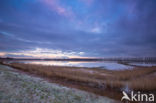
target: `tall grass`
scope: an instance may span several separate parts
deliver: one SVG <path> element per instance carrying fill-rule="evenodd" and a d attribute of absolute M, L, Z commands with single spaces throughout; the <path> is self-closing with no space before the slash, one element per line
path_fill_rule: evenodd
<path fill-rule="evenodd" d="M 93 68 L 86 68 L 76 67 L 72 67 L 48 66 L 31 64 L 14 63 L 8 64 L 6 64 L 17 69 L 34 74 L 51 79 L 54 79 L 59 81 L 68 82 L 76 82 L 80 85 L 82 84 L 86 86 L 102 89 L 102 88 L 117 89 L 123 88 L 126 86 L 127 86 L 132 89 L 137 90 L 141 90 L 145 91 L 150 90 L 156 90 L 156 67 L 147 67 L 137 68 L 126 70 L 115 70 L 117 71 L 103 69 Z"/>

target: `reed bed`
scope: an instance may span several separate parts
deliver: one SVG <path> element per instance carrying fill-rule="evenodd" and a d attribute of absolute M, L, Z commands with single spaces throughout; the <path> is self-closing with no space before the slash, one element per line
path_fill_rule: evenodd
<path fill-rule="evenodd" d="M 82 84 L 86 86 L 102 89 L 107 88 L 112 89 L 116 89 L 120 90 L 121 88 L 128 87 L 131 89 L 136 90 L 148 91 L 151 90 L 156 90 L 156 67 L 144 67 L 140 68 L 138 67 L 133 69 L 123 70 L 112 70 L 93 68 L 89 68 L 75 67 L 57 66 L 49 66 L 32 64 L 16 63 L 12 63 L 10 64 L 6 64 L 19 70 L 20 70 L 33 74 L 34 74 L 51 79 L 59 80 L 57 81 L 70 82 L 78 82 L 76 83 L 80 85 Z"/>

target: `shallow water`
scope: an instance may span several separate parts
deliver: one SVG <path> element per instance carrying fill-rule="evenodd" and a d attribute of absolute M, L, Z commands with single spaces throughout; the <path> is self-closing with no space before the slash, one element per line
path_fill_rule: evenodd
<path fill-rule="evenodd" d="M 129 63 L 130 65 L 141 66 L 147 67 L 156 66 L 156 63 L 143 62 L 137 62 L 139 63 L 136 62 L 134 63 Z"/>
<path fill-rule="evenodd" d="M 102 69 L 116 70 L 123 69 L 129 69 L 133 68 L 133 66 L 129 66 L 122 64 L 120 64 L 116 62 L 108 62 L 104 61 L 102 62 L 96 61 L 98 62 L 94 62 L 80 61 L 82 62 L 74 61 L 19 61 L 22 62 L 32 64 L 39 64 L 46 65 L 61 66 L 67 66 L 82 67 L 98 67 Z"/>

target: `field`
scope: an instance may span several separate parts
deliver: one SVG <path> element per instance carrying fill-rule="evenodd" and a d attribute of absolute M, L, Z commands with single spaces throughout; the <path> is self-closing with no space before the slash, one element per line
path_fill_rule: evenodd
<path fill-rule="evenodd" d="M 27 73 L 32 75 L 41 77 L 51 82 L 52 82 L 63 85 L 67 87 L 75 88 L 86 91 L 94 93 L 102 96 L 106 96 L 113 99 L 120 100 L 122 95 L 122 90 L 127 91 L 127 92 L 131 90 L 137 91 L 150 92 L 150 91 L 155 92 L 156 88 L 156 82 L 155 84 L 156 78 L 156 67 L 137 67 L 133 69 L 123 70 L 110 70 L 94 68 L 87 68 L 75 67 L 49 66 L 30 64 L 16 63 L 13 63 L 9 64 L 4 64 L 19 70 L 25 73 Z"/>
<path fill-rule="evenodd" d="M 41 78 L 35 77 L 21 73 L 14 69 L 7 66 L 1 65 L 0 66 L 0 103 L 104 103 L 102 102 L 111 103 L 115 103 L 117 102 L 113 100 L 106 97 L 97 96 L 97 95 L 83 91 L 77 90 L 78 89 L 68 88 L 54 83 L 50 83 Z"/>

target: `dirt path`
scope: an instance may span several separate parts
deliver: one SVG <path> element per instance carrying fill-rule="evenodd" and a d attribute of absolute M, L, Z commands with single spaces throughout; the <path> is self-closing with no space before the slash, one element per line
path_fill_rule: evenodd
<path fill-rule="evenodd" d="M 0 66 L 0 103 L 115 103 L 117 102 L 113 100 L 106 97 L 103 97 L 95 95 L 91 93 L 86 92 L 75 89 L 73 89 L 61 86 L 54 83 L 50 83 L 40 78 L 34 77 L 21 73 L 17 72 L 13 69 L 7 66 L 1 65 Z"/>

